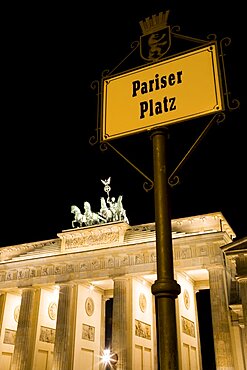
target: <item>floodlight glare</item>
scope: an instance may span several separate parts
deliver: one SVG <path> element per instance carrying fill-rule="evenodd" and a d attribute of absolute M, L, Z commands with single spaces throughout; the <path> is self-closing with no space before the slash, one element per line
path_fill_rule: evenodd
<path fill-rule="evenodd" d="M 103 352 L 102 359 L 103 364 L 105 365 L 109 365 L 111 362 L 111 354 L 109 349 L 105 349 Z"/>
<path fill-rule="evenodd" d="M 115 353 L 110 351 L 110 349 L 106 349 L 104 350 L 103 351 L 103 355 L 101 356 L 102 358 L 102 363 L 103 363 L 105 368 L 109 365 L 111 369 L 115 369 L 115 367 L 118 361 L 118 355 Z"/>

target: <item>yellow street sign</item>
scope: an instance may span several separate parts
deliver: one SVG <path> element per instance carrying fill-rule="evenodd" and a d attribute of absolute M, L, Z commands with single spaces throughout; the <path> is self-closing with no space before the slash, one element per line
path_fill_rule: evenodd
<path fill-rule="evenodd" d="M 215 42 L 208 45 L 194 50 L 144 67 L 129 71 L 125 73 L 104 79 L 103 84 L 103 98 L 101 122 L 102 128 L 101 132 L 103 141 L 140 132 L 206 115 L 221 111 L 223 106 L 217 51 Z"/>

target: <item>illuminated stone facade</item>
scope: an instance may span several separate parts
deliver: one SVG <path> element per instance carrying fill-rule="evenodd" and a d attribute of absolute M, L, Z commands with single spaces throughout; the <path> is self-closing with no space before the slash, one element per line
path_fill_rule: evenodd
<path fill-rule="evenodd" d="M 151 286 L 156 278 L 155 223 L 132 226 L 123 222 L 115 222 L 102 225 L 66 230 L 58 234 L 57 239 L 0 248 L 0 352 L 1 370 L 100 370 L 105 369 L 100 357 L 105 346 L 106 327 L 105 322 L 107 300 L 113 298 L 112 323 L 112 351 L 116 353 L 118 359 L 116 368 L 123 370 L 157 370 L 155 308 L 154 297 L 151 292 Z M 198 216 L 172 220 L 172 231 L 175 278 L 181 288 L 181 292 L 176 301 L 176 315 L 178 332 L 179 370 L 201 370 L 202 366 L 196 296 L 198 290 L 210 288 L 211 307 L 216 366 L 217 370 L 244 370 L 246 366 L 247 286 L 246 239 L 234 243 L 235 234 L 220 212 Z"/>

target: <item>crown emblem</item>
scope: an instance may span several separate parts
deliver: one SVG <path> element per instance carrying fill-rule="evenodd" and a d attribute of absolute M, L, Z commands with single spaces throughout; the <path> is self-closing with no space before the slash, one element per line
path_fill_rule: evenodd
<path fill-rule="evenodd" d="M 157 32 L 164 28 L 167 24 L 168 14 L 169 16 L 169 10 L 168 10 L 164 12 L 161 12 L 157 15 L 152 15 L 152 17 L 148 17 L 141 21 L 139 23 L 141 27 L 144 36 L 145 35 Z"/>

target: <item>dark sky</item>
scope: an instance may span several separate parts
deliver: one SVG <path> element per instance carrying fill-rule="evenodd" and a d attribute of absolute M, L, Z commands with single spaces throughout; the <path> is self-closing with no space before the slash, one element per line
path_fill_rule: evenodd
<path fill-rule="evenodd" d="M 224 50 L 224 57 L 227 87 L 231 107 L 235 98 L 240 101 L 240 108 L 233 110 L 226 109 L 224 122 L 213 126 L 179 172 L 180 184 L 170 189 L 171 218 L 177 218 L 221 211 L 236 234 L 238 239 L 247 235 L 246 166 L 247 157 L 244 112 L 246 105 L 244 62 L 243 52 L 245 45 L 243 34 L 243 7 L 240 2 L 234 2 L 234 6 L 210 0 L 204 3 L 193 1 L 189 3 L 178 1 L 162 1 L 142 2 L 125 1 L 123 6 L 119 3 L 92 3 L 84 5 L 69 3 L 21 5 L 9 5 L 4 14 L 5 19 L 1 57 L 2 63 L 1 166 L 1 225 L 0 246 L 5 246 L 54 238 L 63 230 L 71 228 L 72 216 L 69 209 L 73 203 L 83 209 L 83 201 L 89 201 L 94 211 L 98 211 L 100 207 L 100 197 L 105 195 L 101 180 L 111 176 L 111 196 L 123 195 L 123 203 L 131 225 L 154 222 L 154 190 L 147 192 L 142 188 L 145 178 L 110 148 L 103 152 L 98 144 L 90 145 L 89 141 L 97 126 L 97 92 L 90 87 L 94 80 L 100 81 L 104 69 L 112 70 L 130 53 L 132 41 L 139 40 L 142 33 L 138 21 L 161 11 L 170 10 L 168 21 L 169 26 L 180 25 L 180 34 L 207 40 L 208 34 L 216 34 L 219 41 L 227 37 L 231 42 Z M 169 126 L 168 155 L 168 168 L 171 173 L 204 129 L 211 117 L 204 117 Z M 111 143 L 149 178 L 153 179 L 152 142 L 147 132 L 115 140 Z M 139 66 L 143 63 L 138 54 L 121 67 L 126 71 L 132 62 Z"/>

